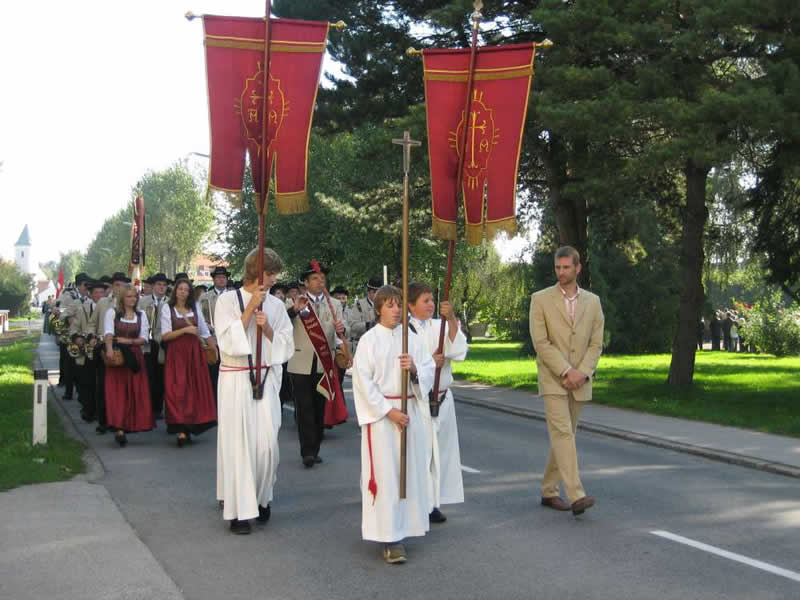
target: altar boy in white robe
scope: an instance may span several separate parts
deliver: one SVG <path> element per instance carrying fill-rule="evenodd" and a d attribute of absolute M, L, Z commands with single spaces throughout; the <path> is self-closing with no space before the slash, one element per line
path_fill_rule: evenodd
<path fill-rule="evenodd" d="M 223 293 L 217 300 L 214 315 L 215 330 L 221 358 L 218 395 L 217 499 L 223 503 L 223 519 L 229 520 L 231 532 L 238 534 L 248 534 L 251 530 L 249 519 L 256 518 L 261 524 L 269 520 L 279 458 L 278 435 L 281 422 L 280 390 L 283 366 L 294 353 L 293 329 L 283 302 L 268 293 L 282 268 L 281 258 L 268 247 L 263 254 L 264 283 L 259 286 L 258 249 L 251 251 L 246 258 L 244 284 L 240 289 Z M 254 399 L 253 382 L 257 383 L 256 354 L 257 324 L 262 327 L 261 364 L 270 368 L 260 370 L 264 388 L 262 399 Z"/>
<path fill-rule="evenodd" d="M 409 330 L 408 354 L 402 354 L 402 329 L 400 325 L 403 307 L 401 291 L 392 286 L 383 286 L 376 292 L 374 303 L 379 323 L 361 337 L 355 356 L 352 374 L 355 405 L 362 436 L 361 455 L 362 539 L 383 543 L 383 558 L 389 563 L 402 563 L 406 561 L 406 551 L 402 542 L 406 537 L 423 536 L 429 529 L 429 516 L 432 506 L 429 490 L 429 470 L 431 455 L 426 428 L 429 407 L 427 395 L 433 383 L 434 363 L 421 338 Z M 407 429 L 407 468 L 406 499 L 399 499 L 400 447 L 400 433 L 403 427 Z M 401 378 L 404 374 L 410 377 L 407 415 L 401 411 Z"/>
<path fill-rule="evenodd" d="M 446 301 L 440 302 L 440 316 L 446 320 L 444 342 L 442 355 L 437 353 L 440 333 L 441 320 L 432 318 L 435 308 L 432 288 L 425 283 L 413 282 L 409 284 L 408 300 L 411 316 L 410 323 L 423 340 L 437 367 L 441 367 L 439 386 L 439 415 L 431 417 L 428 424 L 431 437 L 433 458 L 430 471 L 433 508 L 429 518 L 432 523 L 443 523 L 447 518 L 439 508 L 445 504 L 464 503 L 464 494 L 455 406 L 452 392 L 449 388 L 453 381 L 451 361 L 459 362 L 465 360 L 468 349 L 466 337 L 461 330 L 450 303 Z"/>

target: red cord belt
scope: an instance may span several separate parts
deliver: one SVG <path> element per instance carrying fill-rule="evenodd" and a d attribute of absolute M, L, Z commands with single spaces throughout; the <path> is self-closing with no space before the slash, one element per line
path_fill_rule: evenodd
<path fill-rule="evenodd" d="M 370 479 L 368 483 L 368 489 L 373 497 L 373 503 L 374 505 L 378 489 L 376 479 L 375 481 L 374 466 L 371 433 L 371 423 L 367 425 L 367 436 L 370 465 Z M 395 400 L 402 399 L 402 396 L 383 396 L 389 400 Z"/>

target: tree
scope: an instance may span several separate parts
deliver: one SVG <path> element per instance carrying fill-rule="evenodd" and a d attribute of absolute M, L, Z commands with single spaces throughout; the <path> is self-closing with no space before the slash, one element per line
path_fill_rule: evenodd
<path fill-rule="evenodd" d="M 27 309 L 31 299 L 31 293 L 34 286 L 33 277 L 28 274 L 22 273 L 14 262 L 4 260 L 0 259 L 0 305 L 8 309 L 12 317 L 21 315 Z"/>
<path fill-rule="evenodd" d="M 136 186 L 141 188 L 145 204 L 146 224 L 146 265 L 148 272 L 162 271 L 173 277 L 176 272 L 189 269 L 192 258 L 203 250 L 207 242 L 212 239 L 214 224 L 214 207 L 207 198 L 201 193 L 183 162 L 177 162 L 167 170 L 146 173 Z M 109 274 L 115 271 L 127 272 L 130 259 L 130 233 L 132 209 L 127 206 L 107 219 L 87 249 L 84 265 L 85 270 L 93 275 Z"/>
<path fill-rule="evenodd" d="M 53 281 L 57 281 L 59 270 L 63 269 L 64 282 L 74 281 L 74 277 L 83 269 L 84 255 L 80 250 L 71 250 L 66 252 L 59 252 L 60 256 L 58 261 L 49 261 L 45 263 L 40 263 L 40 268 L 47 278 Z"/>

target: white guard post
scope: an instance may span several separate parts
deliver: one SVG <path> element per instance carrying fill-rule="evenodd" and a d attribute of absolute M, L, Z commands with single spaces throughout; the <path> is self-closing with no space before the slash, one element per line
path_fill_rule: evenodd
<path fill-rule="evenodd" d="M 38 369 L 34 371 L 33 408 L 33 435 L 32 442 L 34 445 L 47 443 L 47 413 L 48 373 L 47 369 Z"/>

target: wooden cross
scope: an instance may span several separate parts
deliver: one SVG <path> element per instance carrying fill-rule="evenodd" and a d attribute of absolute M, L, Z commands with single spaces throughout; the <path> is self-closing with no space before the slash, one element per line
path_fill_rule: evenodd
<path fill-rule="evenodd" d="M 411 147 L 416 147 L 421 146 L 421 142 L 411 139 L 409 131 L 405 130 L 403 138 L 392 139 L 392 143 L 395 144 L 402 145 L 404 158 L 403 164 L 404 168 L 404 174 L 408 175 L 410 168 L 410 151 Z"/>

